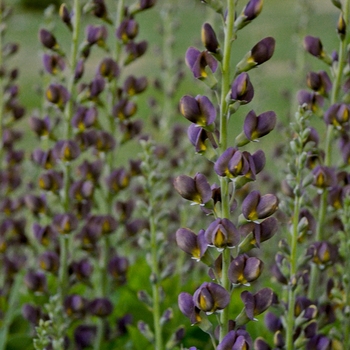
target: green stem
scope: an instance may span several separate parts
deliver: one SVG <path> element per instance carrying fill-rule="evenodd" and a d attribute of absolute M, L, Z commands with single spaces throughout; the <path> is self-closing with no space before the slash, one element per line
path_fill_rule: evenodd
<path fill-rule="evenodd" d="M 235 2 L 231 0 L 227 0 L 227 9 L 228 9 L 225 26 L 225 36 L 223 52 L 222 75 L 220 110 L 220 149 L 221 153 L 225 151 L 227 147 L 227 138 L 228 110 L 228 105 L 226 101 L 226 97 L 229 91 L 230 85 L 230 75 L 231 49 L 234 38 L 234 26 L 235 6 Z M 220 179 L 222 203 L 222 218 L 229 218 L 230 214 L 229 203 L 230 202 L 229 193 L 228 180 L 222 176 Z M 228 269 L 231 257 L 229 249 L 225 249 L 222 254 L 222 271 L 221 284 L 228 292 L 230 288 L 230 282 L 228 278 Z M 220 334 L 219 341 L 220 343 L 228 332 L 229 309 L 227 306 L 222 312 L 220 318 Z"/>
<path fill-rule="evenodd" d="M 163 350 L 163 344 L 162 331 L 160 321 L 161 314 L 160 305 L 160 276 L 158 260 L 158 253 L 156 225 L 154 216 L 153 209 L 151 209 L 152 212 L 150 216 L 150 242 L 151 248 L 152 270 L 153 277 L 152 280 L 152 286 L 153 308 L 153 320 L 154 324 L 155 344 L 155 350 Z M 151 193 L 150 195 L 150 208 L 154 208 L 155 203 L 154 202 Z"/>
<path fill-rule="evenodd" d="M 294 208 L 293 225 L 291 235 L 291 241 L 290 248 L 291 246 L 290 261 L 290 277 L 291 285 L 289 285 L 288 296 L 288 312 L 287 317 L 286 340 L 286 350 L 294 350 L 293 334 L 294 336 L 294 325 L 295 321 L 294 318 L 294 314 L 296 295 L 296 288 L 293 284 L 296 275 L 297 269 L 297 246 L 298 228 L 299 218 L 301 203 L 301 197 L 296 196 L 294 200 Z M 299 184 L 300 182 L 300 169 L 299 169 L 296 183 Z"/>
<path fill-rule="evenodd" d="M 68 91 L 71 97 L 65 108 L 65 131 L 64 136 L 67 141 L 72 137 L 72 130 L 71 121 L 73 113 L 74 101 L 73 95 L 74 83 L 74 72 L 76 67 L 78 48 L 78 39 L 80 27 L 80 7 L 79 0 L 74 0 L 74 17 L 70 65 L 71 69 L 69 82 L 68 85 Z M 59 286 L 58 291 L 60 302 L 63 303 L 64 296 L 67 291 L 67 280 L 69 252 L 70 241 L 69 237 L 65 235 L 61 235 L 60 240 L 60 257 L 59 280 Z M 71 179 L 71 163 L 66 161 L 63 165 L 64 177 L 64 183 L 62 205 L 65 213 L 68 213 L 70 206 L 69 191 Z"/>
<path fill-rule="evenodd" d="M 74 78 L 74 74 L 76 67 L 78 59 L 78 51 L 79 37 L 81 21 L 81 8 L 79 0 L 74 0 L 74 18 L 72 39 L 71 50 L 70 65 L 71 69 L 69 82 L 68 85 L 68 91 L 71 97 L 67 103 L 65 110 L 65 135 L 66 139 L 70 139 L 72 136 L 72 128 L 71 121 L 73 114 L 74 101 L 73 94 L 74 87 L 75 83 Z"/>

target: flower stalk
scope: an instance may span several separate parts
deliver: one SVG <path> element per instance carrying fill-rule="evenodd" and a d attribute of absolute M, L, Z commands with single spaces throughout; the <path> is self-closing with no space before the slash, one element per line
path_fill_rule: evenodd
<path fill-rule="evenodd" d="M 225 151 L 227 147 L 227 128 L 229 117 L 228 102 L 227 104 L 226 97 L 230 89 L 231 69 L 230 64 L 231 60 L 232 44 L 235 38 L 234 28 L 235 6 L 235 2 L 228 0 L 227 3 L 227 12 L 226 23 L 224 23 L 224 27 L 225 35 L 223 52 L 222 73 L 221 93 L 220 102 L 220 149 L 221 153 Z M 222 218 L 229 218 L 230 214 L 229 203 L 230 203 L 229 188 L 229 181 L 227 177 L 220 177 L 220 181 L 222 197 L 221 212 L 222 210 Z M 226 290 L 230 290 L 230 282 L 228 278 L 228 268 L 230 263 L 231 255 L 230 250 L 226 248 L 223 252 L 221 284 Z M 229 309 L 225 307 L 220 316 L 220 335 L 219 340 L 222 341 L 222 340 L 228 332 Z"/>

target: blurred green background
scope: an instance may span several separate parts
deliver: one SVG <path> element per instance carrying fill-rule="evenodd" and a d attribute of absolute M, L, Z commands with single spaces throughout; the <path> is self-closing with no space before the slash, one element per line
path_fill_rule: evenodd
<path fill-rule="evenodd" d="M 250 73 L 256 94 L 252 103 L 246 108 L 254 108 L 257 112 L 264 109 L 274 109 L 283 120 L 288 110 L 288 105 L 285 96 L 288 91 L 295 92 L 294 81 L 302 81 L 304 76 L 296 76 L 293 66 L 298 52 L 302 46 L 301 38 L 296 35 L 297 28 L 300 23 L 300 13 L 297 6 L 298 0 L 265 0 L 263 11 L 258 18 L 238 33 L 238 38 L 234 46 L 234 59 L 236 63 L 258 41 L 267 36 L 273 36 L 276 40 L 276 48 L 274 56 L 269 62 L 254 70 Z M 20 44 L 20 52 L 13 60 L 13 65 L 20 67 L 20 78 L 23 103 L 34 108 L 39 99 L 33 93 L 33 86 L 38 83 L 38 74 L 41 63 L 41 46 L 38 41 L 38 29 L 45 24 L 42 14 L 42 7 L 35 11 L 32 6 L 28 7 L 23 5 L 38 3 L 48 5 L 52 0 L 14 0 L 14 14 L 11 18 L 8 28 L 7 40 L 15 41 Z M 183 1 L 169 0 L 177 9 L 174 17 L 179 23 L 179 28 L 176 34 L 176 55 L 183 59 L 188 46 L 192 45 L 201 48 L 200 37 L 201 24 L 205 21 L 211 22 L 215 17 L 199 0 Z M 161 43 L 161 36 L 157 30 L 160 22 L 159 11 L 165 1 L 159 0 L 156 7 L 139 15 L 140 29 L 139 38 L 149 40 L 150 48 L 142 60 L 131 68 L 134 74 L 142 74 L 155 78 L 159 72 L 155 58 L 155 47 Z M 311 35 L 320 36 L 328 52 L 337 49 L 337 40 L 336 35 L 337 9 L 332 5 L 330 0 L 322 0 L 315 2 L 310 0 L 311 14 L 307 32 Z M 207 90 L 201 85 L 194 81 L 188 73 L 186 83 L 182 85 L 182 93 L 187 93 L 191 90 Z M 69 34 L 65 27 L 57 26 L 55 33 L 60 43 L 69 44 Z M 309 55 L 306 63 L 318 69 L 323 67 Z M 107 1 L 110 11 L 115 11 L 117 1 Z M 242 6 L 245 2 L 240 1 L 238 6 Z"/>

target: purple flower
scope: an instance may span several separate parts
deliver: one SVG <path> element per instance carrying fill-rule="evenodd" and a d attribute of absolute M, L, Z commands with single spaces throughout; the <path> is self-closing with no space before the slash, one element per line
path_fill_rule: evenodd
<path fill-rule="evenodd" d="M 242 212 L 244 216 L 247 220 L 253 221 L 266 218 L 270 216 L 277 210 L 278 206 L 278 200 L 276 196 L 272 194 L 267 194 L 263 196 L 260 195 L 259 191 L 251 191 L 248 195 L 244 200 L 242 204 Z"/>
<path fill-rule="evenodd" d="M 206 51 L 200 51 L 194 47 L 190 47 L 186 53 L 186 64 L 191 70 L 195 78 L 199 79 L 208 77 L 208 74 L 206 71 L 206 67 L 208 66 L 210 70 L 214 73 L 217 71 L 218 63 L 215 58 Z"/>
<path fill-rule="evenodd" d="M 254 111 L 250 111 L 246 117 L 244 123 L 243 129 L 245 135 L 249 141 L 253 141 L 266 135 L 271 132 L 274 128 L 276 124 L 276 115 L 273 111 L 269 111 L 261 114 L 257 117 Z"/>
<path fill-rule="evenodd" d="M 245 72 L 243 72 L 236 77 L 231 87 L 231 99 L 235 101 L 239 101 L 241 105 L 242 104 L 246 104 L 250 102 L 253 98 L 254 94 L 254 90 L 249 78 L 249 75 Z"/>
<path fill-rule="evenodd" d="M 252 340 L 248 332 L 242 329 L 238 329 L 240 330 L 231 331 L 225 336 L 217 347 L 217 350 L 248 350 L 252 349 Z"/>
<path fill-rule="evenodd" d="M 180 110 L 182 115 L 187 119 L 193 123 L 197 125 L 205 128 L 214 123 L 216 116 L 216 110 L 214 106 L 208 97 L 199 95 L 198 94 L 195 98 L 188 95 L 186 95 L 181 98 L 180 103 Z"/>
<path fill-rule="evenodd" d="M 210 52 L 215 54 L 218 53 L 219 49 L 219 43 L 216 36 L 215 32 L 211 25 L 208 23 L 204 23 L 202 27 L 201 36 L 202 42 L 206 49 Z"/>
<path fill-rule="evenodd" d="M 229 220 L 225 218 L 218 218 L 213 222 L 209 225 L 205 232 L 205 237 L 209 245 L 214 246 L 220 251 L 226 248 L 232 248 L 236 246 L 239 242 L 239 236 L 238 231 L 233 223 Z"/>
<path fill-rule="evenodd" d="M 206 178 L 203 174 L 198 173 L 192 178 L 186 175 L 181 175 L 175 178 L 173 184 L 177 192 L 184 198 L 193 202 L 197 204 L 203 205 L 211 200 L 212 193 L 210 185 Z"/>
<path fill-rule="evenodd" d="M 230 300 L 230 295 L 225 288 L 215 283 L 211 283 L 204 282 L 195 292 L 193 296 L 194 306 L 208 314 L 210 314 L 223 309 L 229 304 Z"/>
<path fill-rule="evenodd" d="M 207 250 L 208 244 L 205 238 L 205 230 L 200 230 L 197 236 L 193 231 L 186 228 L 179 228 L 176 233 L 176 239 L 177 245 L 194 259 L 198 261 L 202 258 Z"/>
<path fill-rule="evenodd" d="M 228 276 L 232 284 L 241 284 L 248 285 L 259 277 L 262 271 L 263 266 L 263 262 L 259 259 L 255 257 L 250 257 L 245 254 L 241 254 L 233 260 L 230 264 L 228 272 Z"/>

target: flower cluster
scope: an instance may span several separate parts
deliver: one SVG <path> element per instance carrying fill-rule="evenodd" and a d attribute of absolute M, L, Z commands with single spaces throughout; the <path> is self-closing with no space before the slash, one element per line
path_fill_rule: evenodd
<path fill-rule="evenodd" d="M 252 190 L 252 184 L 265 166 L 266 160 L 264 152 L 259 150 L 252 154 L 243 147 L 251 142 L 262 138 L 274 129 L 276 122 L 276 114 L 271 111 L 257 115 L 252 109 L 247 115 L 244 121 L 243 130 L 234 140 L 234 144 L 229 146 L 228 131 L 228 120 L 241 106 L 249 103 L 254 97 L 254 88 L 247 71 L 260 65 L 271 58 L 274 51 L 275 40 L 270 36 L 258 42 L 232 70 L 231 63 L 231 45 L 239 31 L 260 13 L 263 2 L 251 0 L 242 10 L 242 14 L 235 19 L 235 5 L 230 2 L 227 9 L 217 8 L 209 2 L 208 6 L 214 8 L 222 17 L 224 28 L 224 45 L 220 43 L 214 29 L 208 22 L 202 26 L 202 40 L 205 50 L 190 47 L 186 53 L 186 62 L 194 77 L 202 81 L 216 93 L 217 99 L 215 103 L 211 97 L 203 95 L 192 96 L 186 95 L 180 99 L 180 113 L 192 123 L 188 130 L 188 136 L 196 151 L 209 158 L 220 185 L 211 184 L 207 176 L 199 172 L 193 177 L 181 175 L 174 178 L 174 188 L 184 198 L 199 206 L 205 214 L 215 217 L 206 229 L 201 229 L 198 234 L 187 228 L 180 228 L 176 233 L 176 240 L 179 247 L 197 261 L 201 261 L 210 267 L 209 275 L 214 282 L 205 282 L 192 294 L 185 292 L 180 293 L 178 300 L 180 311 L 190 319 L 191 324 L 196 324 L 204 331 L 209 334 L 214 347 L 219 349 L 248 348 L 252 347 L 252 340 L 244 328 L 247 323 L 266 310 L 274 301 L 274 294 L 270 288 L 264 288 L 253 294 L 246 290 L 240 293 L 244 308 L 235 318 L 231 313 L 233 301 L 231 297 L 234 290 L 248 286 L 260 277 L 264 263 L 250 251 L 255 248 L 260 248 L 260 243 L 273 236 L 277 229 L 277 220 L 272 217 L 278 207 L 278 198 L 272 194 L 263 194 L 257 189 Z M 219 313 L 218 330 L 209 320 L 209 315 Z"/>

